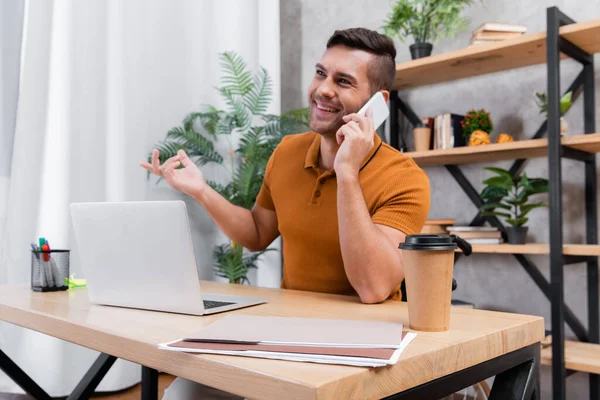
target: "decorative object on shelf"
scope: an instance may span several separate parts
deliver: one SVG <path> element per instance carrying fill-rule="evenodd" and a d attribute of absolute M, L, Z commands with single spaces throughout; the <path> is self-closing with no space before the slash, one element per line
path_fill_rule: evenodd
<path fill-rule="evenodd" d="M 476 110 L 472 108 L 465 116 L 461 123 L 462 130 L 463 136 L 467 137 L 477 130 L 483 131 L 487 133 L 491 133 L 493 129 L 493 123 L 490 116 L 489 112 L 484 109 Z"/>
<path fill-rule="evenodd" d="M 513 177 L 508 170 L 494 167 L 486 167 L 485 169 L 497 175 L 483 181 L 485 186 L 480 195 L 481 199 L 487 201 L 480 209 L 484 216 L 495 216 L 504 218 L 507 223 L 512 226 L 506 227 L 509 243 L 514 244 L 524 244 L 528 228 L 524 226 L 528 221 L 527 215 L 535 208 L 546 207 L 545 202 L 529 202 L 529 197 L 536 194 L 545 193 L 548 191 L 548 180 L 541 178 L 528 178 L 525 173 L 519 177 Z"/>
<path fill-rule="evenodd" d="M 570 91 L 563 95 L 560 99 L 560 110 L 561 114 L 560 123 L 560 131 L 561 135 L 567 134 L 568 129 L 568 125 L 565 119 L 564 120 L 564 115 L 568 109 L 572 106 L 572 92 Z M 545 115 L 547 119 L 547 96 L 545 92 L 535 92 L 535 99 L 536 103 L 540 109 L 540 113 Z"/>
<path fill-rule="evenodd" d="M 505 133 L 501 133 L 497 138 L 496 143 L 509 143 L 514 141 L 514 138 L 509 134 Z"/>
<path fill-rule="evenodd" d="M 527 31 L 527 27 L 523 25 L 508 24 L 492 22 L 485 22 L 473 31 L 472 37 L 470 41 L 470 45 L 493 43 L 521 36 Z"/>
<path fill-rule="evenodd" d="M 408 36 L 413 36 L 414 44 L 410 45 L 411 58 L 415 59 L 430 56 L 434 43 L 441 39 L 453 36 L 457 33 L 465 30 L 468 24 L 468 19 L 460 15 L 464 8 L 473 4 L 476 0 L 396 0 L 384 23 L 383 30 L 386 35 L 397 38 L 404 43 Z"/>
<path fill-rule="evenodd" d="M 490 138 L 488 133 L 482 130 L 476 130 L 470 134 L 468 145 L 470 146 L 474 146 L 485 145 L 490 143 Z"/>
<path fill-rule="evenodd" d="M 431 144 L 431 128 L 423 123 L 422 125 L 418 126 L 413 129 L 415 147 L 415 151 L 426 151 L 430 150 Z"/>
<path fill-rule="evenodd" d="M 254 204 L 262 183 L 267 161 L 275 148 L 285 135 L 304 131 L 308 126 L 308 109 L 292 110 L 280 116 L 265 113 L 272 97 L 272 84 L 268 72 L 262 67 L 259 72 L 253 74 L 240 56 L 232 52 L 220 53 L 223 74 L 219 91 L 227 107 L 226 111 L 207 105 L 199 112 L 191 112 L 183 121 L 183 125 L 171 129 L 167 134 L 166 139 L 155 147 L 160 151 L 160 160 L 161 164 L 175 155 L 180 148 L 186 151 L 192 161 L 200 166 L 209 163 L 220 164 L 231 178 L 224 184 L 208 181 L 207 183 L 228 200 L 235 205 L 250 209 Z M 214 247 L 215 274 L 229 279 L 230 283 L 241 283 L 248 282 L 247 274 L 249 269 L 256 268 L 256 261 L 264 252 L 245 255 L 242 246 L 234 242 Z M 215 150 L 213 141 L 230 135 L 235 131 L 240 138 L 236 149 L 229 139 L 228 163 L 224 163 L 224 157 Z"/>

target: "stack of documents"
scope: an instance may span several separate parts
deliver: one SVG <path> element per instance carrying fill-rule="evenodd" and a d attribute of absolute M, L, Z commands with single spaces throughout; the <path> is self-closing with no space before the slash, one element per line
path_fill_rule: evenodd
<path fill-rule="evenodd" d="M 227 315 L 209 326 L 194 334 L 187 337 L 159 345 L 160 349 L 193 353 L 220 354 L 295 361 L 370 367 L 378 367 L 395 364 L 400 355 L 417 334 L 403 330 L 402 323 L 371 321 L 317 319 L 244 315 Z"/>

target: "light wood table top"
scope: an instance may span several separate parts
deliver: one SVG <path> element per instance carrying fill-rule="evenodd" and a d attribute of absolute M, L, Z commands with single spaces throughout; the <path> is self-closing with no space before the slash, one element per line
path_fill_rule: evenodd
<path fill-rule="evenodd" d="M 0 290 L 0 319 L 139 364 L 250 398 L 271 399 L 368 399 L 385 397 L 541 341 L 544 337 L 543 317 L 453 307 L 450 331 L 438 333 L 418 332 L 416 339 L 407 347 L 396 365 L 382 368 L 367 368 L 306 363 L 217 355 L 197 355 L 159 350 L 157 344 L 180 338 L 204 327 L 228 313 L 201 317 L 94 305 L 89 303 L 86 289 L 72 289 L 66 292 L 44 293 L 32 292 L 28 285 L 1 285 Z M 265 297 L 270 303 L 231 312 L 243 314 L 390 321 L 399 321 L 408 326 L 408 312 L 406 303 L 391 300 L 377 305 L 360 304 L 358 298 L 296 291 L 202 282 L 203 291 Z"/>

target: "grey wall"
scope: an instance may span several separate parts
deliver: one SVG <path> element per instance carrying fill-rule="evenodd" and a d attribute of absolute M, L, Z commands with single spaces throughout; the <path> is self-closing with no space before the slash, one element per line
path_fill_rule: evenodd
<path fill-rule="evenodd" d="M 379 30 L 390 8 L 390 0 L 361 1 L 357 0 L 283 0 L 281 4 L 282 83 L 282 110 L 306 105 L 306 89 L 314 72 L 314 66 L 324 50 L 326 41 L 335 29 L 361 26 Z M 546 70 L 544 65 L 540 65 L 401 92 L 400 96 L 422 117 L 449 112 L 463 113 L 474 107 L 490 110 L 497 132 L 507 132 L 519 139 L 531 137 L 543 119 L 533 101 L 533 91 L 544 91 L 546 84 Z M 456 267 L 455 276 L 459 285 L 454 297 L 475 303 L 476 307 L 544 316 L 546 327 L 550 328 L 550 303 L 513 257 L 508 255 L 480 255 L 461 259 Z M 434 44 L 434 54 L 460 49 L 468 45 L 472 30 L 486 20 L 528 25 L 528 33 L 546 30 L 546 8 L 555 5 L 577 22 L 600 18 L 600 2 L 579 0 L 563 1 L 539 0 L 529 4 L 514 0 L 488 0 L 484 6 L 475 6 L 464 12 L 471 20 L 466 32 Z M 468 223 L 476 213 L 476 209 L 444 168 L 427 166 L 426 171 L 430 179 L 432 191 L 430 218 L 452 217 L 459 223 Z M 583 243 L 585 239 L 585 222 L 583 212 L 583 167 L 578 163 L 567 160 L 563 162 L 563 199 L 564 239 L 566 243 Z M 585 265 L 570 265 L 565 267 L 565 297 L 567 303 L 587 326 L 586 283 Z M 549 238 L 547 214 L 543 209 L 531 212 L 529 242 L 547 243 Z M 587 375 L 579 373 L 567 378 L 568 398 L 588 398 Z M 570 134 L 583 133 L 582 96 L 566 116 Z M 482 188 L 480 182 L 489 175 L 482 168 L 488 164 L 464 166 L 463 171 L 478 190 Z M 561 64 L 561 88 L 566 88 L 581 68 L 568 59 Z M 530 177 L 547 177 L 547 159 L 538 159 L 530 162 L 525 171 Z M 551 380 L 549 368 L 544 368 L 542 375 L 544 398 L 551 398 Z M 396 41 L 398 51 L 397 62 L 410 60 L 408 45 Z M 548 257 L 531 257 L 544 274 L 548 277 Z M 597 132 L 600 132 L 600 100 L 596 89 Z M 501 162 L 494 165 L 508 168 L 511 162 Z M 596 88 L 600 87 L 600 74 L 596 73 Z M 596 56 L 596 71 L 600 70 L 600 58 Z"/>

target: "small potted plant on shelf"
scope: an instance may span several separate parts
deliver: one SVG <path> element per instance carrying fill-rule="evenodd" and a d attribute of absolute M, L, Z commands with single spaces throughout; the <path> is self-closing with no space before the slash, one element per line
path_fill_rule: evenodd
<path fill-rule="evenodd" d="M 560 131 L 562 135 L 566 134 L 568 127 L 567 123 L 564 118 L 564 114 L 572 105 L 572 92 L 570 91 L 563 95 L 560 99 L 560 110 L 561 114 L 560 121 Z M 545 115 L 547 119 L 547 96 L 545 92 L 535 92 L 535 100 L 540 110 L 540 113 Z"/>
<path fill-rule="evenodd" d="M 464 8 L 473 4 L 476 0 L 397 0 L 393 6 L 384 23 L 383 29 L 385 34 L 391 37 L 396 37 L 404 43 L 408 36 L 413 36 L 414 42 L 410 47 L 412 59 L 422 58 L 431 55 L 433 44 L 440 39 L 453 36 L 457 33 L 465 30 L 469 21 L 460 15 Z"/>
<path fill-rule="evenodd" d="M 483 181 L 485 186 L 480 195 L 486 202 L 480 209 L 484 216 L 495 216 L 504 218 L 510 226 L 506 228 L 509 243 L 514 244 L 524 244 L 526 238 L 528 227 L 524 226 L 528 221 L 527 215 L 535 208 L 546 207 L 545 202 L 530 202 L 530 196 L 537 194 L 548 192 L 548 180 L 541 178 L 528 178 L 525 173 L 519 177 L 513 177 L 509 171 L 500 168 L 488 167 L 485 169 L 497 175 Z"/>
<path fill-rule="evenodd" d="M 484 109 L 477 110 L 473 109 L 467 113 L 461 123 L 463 136 L 468 139 L 468 146 L 474 146 L 488 144 L 490 143 L 490 139 L 489 135 L 493 129 L 493 124 L 489 113 Z"/>

